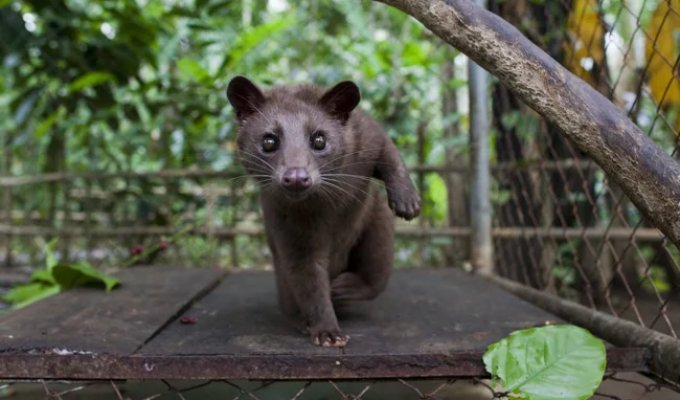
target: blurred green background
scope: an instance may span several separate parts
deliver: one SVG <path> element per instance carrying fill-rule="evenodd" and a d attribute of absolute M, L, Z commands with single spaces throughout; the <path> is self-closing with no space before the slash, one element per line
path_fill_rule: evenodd
<path fill-rule="evenodd" d="M 411 224 L 400 223 L 396 255 L 397 266 L 461 266 L 467 261 L 467 210 L 468 160 L 466 59 L 401 11 L 371 1 L 203 0 L 114 0 L 95 2 L 77 0 L 0 0 L 0 200 L 0 263 L 22 272 L 42 263 L 47 241 L 58 238 L 54 253 L 62 261 L 88 259 L 100 267 L 146 263 L 263 268 L 271 264 L 260 225 L 256 190 L 234 158 L 235 125 L 224 92 L 230 78 L 240 73 L 263 85 L 313 81 L 324 86 L 352 78 L 363 91 L 362 107 L 383 123 L 405 159 L 424 198 L 424 214 Z M 601 291 L 617 279 L 654 291 L 668 293 L 677 282 L 679 251 L 657 234 L 638 235 L 636 229 L 650 228 L 635 208 L 586 157 L 496 81 L 492 81 L 492 152 L 494 227 L 515 229 L 512 234 L 497 235 L 495 243 L 499 273 L 534 286 L 578 297 L 577 290 Z M 520 29 L 531 40 L 622 107 L 662 148 L 675 155 L 680 87 L 674 65 L 678 55 L 679 1 L 491 0 L 488 7 Z M 612 227 L 630 230 L 629 236 L 558 235 L 565 228 L 581 230 Z M 546 235 L 528 238 L 521 234 L 526 227 L 543 229 Z"/>

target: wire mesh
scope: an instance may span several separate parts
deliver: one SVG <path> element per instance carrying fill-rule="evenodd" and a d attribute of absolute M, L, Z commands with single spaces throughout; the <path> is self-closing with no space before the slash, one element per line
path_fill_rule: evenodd
<path fill-rule="evenodd" d="M 502 274 L 529 285 L 550 291 L 676 337 L 679 318 L 677 300 L 680 253 L 676 247 L 654 229 L 635 208 L 619 187 L 571 143 L 543 123 L 537 138 L 524 136 L 519 132 L 501 128 L 497 146 L 503 150 L 503 155 L 516 166 L 496 173 L 498 189 L 509 199 L 496 207 L 496 225 L 520 227 L 524 238 L 496 238 L 497 264 Z M 680 86 L 677 76 L 677 57 L 668 54 L 667 47 L 659 45 L 661 38 L 677 28 L 678 18 L 677 2 L 620 2 L 616 12 L 602 10 L 614 6 L 611 2 L 576 1 L 560 3 L 568 13 L 566 34 L 559 48 L 564 54 L 563 63 L 624 109 L 657 143 L 675 156 L 677 152 L 677 131 L 674 94 Z M 646 46 L 646 54 L 641 54 L 640 45 Z M 627 30 L 621 29 L 620 24 L 630 24 Z M 656 78 L 661 75 L 666 76 L 664 83 Z M 636 4 L 639 9 L 633 10 L 630 4 Z"/>
<path fill-rule="evenodd" d="M 245 400 L 286 399 L 295 400 L 314 399 L 365 400 L 391 398 L 397 400 L 477 400 L 508 399 L 508 395 L 490 381 L 477 379 L 423 380 L 400 379 L 388 381 L 285 381 L 265 382 L 218 380 L 198 382 L 176 381 L 156 381 L 152 382 L 132 381 L 84 382 L 60 382 L 42 381 L 38 383 L 9 383 L 0 387 L 0 393 L 19 400 L 40 398 L 72 400 L 84 398 L 108 398 L 120 400 L 148 400 L 160 398 L 175 399 L 241 399 Z M 680 395 L 639 374 L 609 374 L 592 399 L 634 400 L 668 400 L 679 399 Z"/>
<path fill-rule="evenodd" d="M 494 241 L 496 273 L 614 315 L 676 338 L 680 329 L 680 250 L 644 218 L 622 191 L 593 161 L 499 85 L 493 88 L 494 116 Z M 143 264 L 160 263 L 181 259 L 190 264 L 269 268 L 270 264 L 259 216 L 256 188 L 237 171 L 221 173 L 194 170 L 151 173 L 70 173 L 0 178 L 4 202 L 0 235 L 3 265 L 2 282 L 6 287 L 25 279 L 39 260 L 44 238 L 60 237 L 60 256 L 65 259 L 87 258 L 98 264 L 126 262 Z M 608 1 L 575 0 L 534 5 L 531 12 L 547 21 L 560 20 L 565 29 L 540 44 L 563 64 L 621 107 L 658 144 L 678 159 L 680 98 L 679 55 L 674 39 L 680 27 L 680 2 L 673 0 Z M 46 398 L 76 398 L 97 389 L 120 398 L 192 397 L 201 390 L 215 389 L 232 398 L 271 398 L 273 388 L 283 384 L 289 399 L 302 399 L 314 390 L 322 390 L 326 398 L 357 399 L 378 398 L 387 383 L 304 382 L 300 383 L 265 383 L 218 381 L 187 386 L 172 382 L 153 383 L 164 388 L 150 395 L 148 386 L 129 382 L 69 384 L 44 382 L 42 388 Z M 465 247 L 470 228 L 450 219 L 446 225 L 423 221 L 418 227 L 399 225 L 398 264 L 403 266 L 461 264 L 466 260 L 450 256 L 450 249 Z M 595 398 L 612 399 L 665 399 L 675 395 L 639 375 L 610 375 Z M 485 382 L 399 382 L 398 387 L 408 399 L 456 398 L 451 387 L 464 394 L 463 384 L 480 392 L 481 399 L 503 397 Z M 468 172 L 460 157 L 447 158 L 443 165 L 418 165 L 413 169 L 422 190 L 427 176 L 436 175 L 456 182 Z M 532 36 L 531 28 L 523 25 L 522 14 L 496 5 L 496 11 Z M 29 205 L 37 192 L 54 201 L 48 216 Z M 21 393 L 23 383 L 5 385 L 2 391 Z M 424 149 L 424 134 L 418 134 L 417 149 Z M 449 197 L 465 188 L 448 187 Z M 551 27 L 538 24 L 538 31 Z M 677 382 L 680 377 L 666 377 Z"/>

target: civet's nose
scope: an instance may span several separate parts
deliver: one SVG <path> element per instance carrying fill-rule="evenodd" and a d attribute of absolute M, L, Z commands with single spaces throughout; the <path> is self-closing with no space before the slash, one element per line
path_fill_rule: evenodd
<path fill-rule="evenodd" d="M 307 189 L 311 186 L 312 181 L 306 169 L 299 167 L 290 168 L 283 173 L 282 181 L 282 185 L 287 189 L 294 192 L 301 192 Z"/>

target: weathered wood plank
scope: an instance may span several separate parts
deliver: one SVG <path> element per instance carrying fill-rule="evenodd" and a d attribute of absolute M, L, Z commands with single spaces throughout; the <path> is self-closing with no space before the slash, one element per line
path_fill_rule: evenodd
<path fill-rule="evenodd" d="M 244 272 L 230 274 L 219 286 L 181 314 L 197 319 L 195 324 L 181 325 L 179 315 L 160 332 L 134 353 L 78 354 L 0 352 L 0 378 L 11 379 L 335 379 L 484 376 L 482 355 L 487 345 L 514 330 L 556 320 L 553 316 L 511 295 L 488 282 L 453 269 L 397 271 L 387 291 L 376 301 L 348 306 L 339 311 L 341 326 L 353 337 L 345 350 L 314 347 L 308 338 L 297 332 L 278 312 L 272 272 Z M 648 353 L 645 349 L 610 349 L 608 368 L 612 371 L 645 371 Z M 191 274 L 166 281 L 166 285 L 185 288 L 197 279 Z M 66 336 L 67 323 L 58 339 L 67 341 L 69 347 L 83 339 Z M 178 293 L 167 292 L 166 302 L 172 302 Z M 68 347 L 49 342 L 53 348 Z M 97 291 L 102 299 L 114 300 Z M 114 326 L 111 333 L 120 337 Z M 146 281 L 145 285 L 155 285 L 154 281 Z M 97 334 L 110 335 L 100 329 Z"/>
<path fill-rule="evenodd" d="M 167 379 L 195 379 L 199 380 L 216 379 L 291 380 L 326 379 L 368 379 L 486 377 L 481 351 L 470 351 L 435 354 L 359 355 L 308 355 L 290 354 L 268 355 L 252 354 L 230 355 L 190 355 L 179 356 L 170 354 L 154 356 L 76 355 L 67 356 L 49 355 L 40 356 L 23 354 L 15 355 L 0 355 L 0 379 L 55 379 L 78 380 Z M 645 348 L 609 348 L 607 356 L 607 371 L 612 372 L 634 371 L 648 372 L 649 351 Z"/>
<path fill-rule="evenodd" d="M 273 273 L 262 271 L 233 273 L 200 302 L 193 305 L 185 314 L 197 318 L 197 324 L 193 325 L 172 324 L 149 343 L 140 350 L 139 354 L 152 355 L 175 354 L 179 355 L 244 354 L 294 354 L 302 356 L 321 354 L 329 354 L 327 350 L 312 345 L 309 339 L 296 331 L 279 311 L 277 305 Z"/>
<path fill-rule="evenodd" d="M 459 351 L 475 351 L 483 353 L 488 345 L 516 330 L 558 322 L 555 316 L 496 287 L 477 276 L 472 276 L 460 270 L 446 269 L 428 270 L 423 274 L 419 271 L 411 270 L 395 275 L 392 288 L 376 301 L 365 306 L 348 308 L 343 327 L 353 337 L 345 351 L 346 354 L 379 354 L 387 352 L 402 354 L 416 353 L 421 354 L 443 353 Z"/>
<path fill-rule="evenodd" d="M 25 308 L 0 316 L 0 353 L 63 354 L 97 354 L 108 353 L 120 355 L 131 354 L 194 299 L 218 283 L 224 272 L 211 269 L 197 269 L 153 267 L 123 269 L 117 275 L 121 280 L 121 287 L 105 294 L 101 289 L 79 288 L 68 291 Z"/>
<path fill-rule="evenodd" d="M 341 328 L 353 338 L 344 350 L 321 348 L 311 345 L 309 338 L 301 334 L 278 312 L 273 275 L 266 272 L 233 274 L 216 289 L 187 312 L 199 320 L 197 325 L 172 324 L 143 348 L 139 354 L 150 355 L 173 354 L 195 355 L 228 354 L 294 354 L 298 355 L 329 354 L 363 355 L 426 354 L 454 352 L 482 351 L 489 344 L 515 330 L 557 321 L 554 316 L 521 300 L 485 281 L 456 269 L 419 270 L 400 270 L 395 273 L 386 292 L 373 301 L 351 304 L 337 311 Z"/>

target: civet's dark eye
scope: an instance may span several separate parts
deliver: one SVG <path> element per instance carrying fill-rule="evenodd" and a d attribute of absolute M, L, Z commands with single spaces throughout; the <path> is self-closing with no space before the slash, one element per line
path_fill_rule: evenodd
<path fill-rule="evenodd" d="M 262 150 L 267 153 L 276 151 L 278 149 L 279 145 L 279 140 L 277 136 L 273 134 L 269 133 L 268 133 L 264 135 L 262 142 Z"/>
<path fill-rule="evenodd" d="M 322 150 L 324 149 L 326 145 L 326 140 L 325 135 L 322 131 L 318 131 L 313 134 L 310 138 L 311 145 L 314 150 Z"/>

